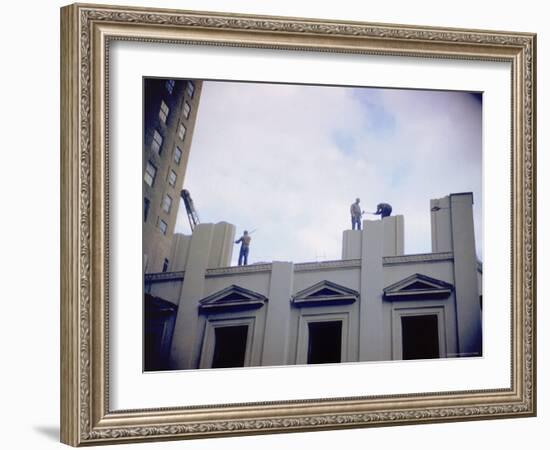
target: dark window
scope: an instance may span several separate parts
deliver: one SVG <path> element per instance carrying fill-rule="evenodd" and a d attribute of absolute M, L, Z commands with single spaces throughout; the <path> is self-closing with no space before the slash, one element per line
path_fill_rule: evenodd
<path fill-rule="evenodd" d="M 147 220 L 150 205 L 150 201 L 148 198 L 144 197 L 144 222 L 148 221 Z"/>
<path fill-rule="evenodd" d="M 168 271 L 169 261 L 167 258 L 165 258 L 163 264 L 162 272 L 166 272 Z"/>
<path fill-rule="evenodd" d="M 144 337 L 144 363 L 146 371 L 161 370 L 163 363 L 162 358 L 160 357 L 162 346 L 162 339 L 165 323 L 157 318 L 154 319 L 146 318 Z"/>
<path fill-rule="evenodd" d="M 144 296 L 144 306 L 143 310 L 144 316 L 144 367 L 145 371 L 160 370 L 164 370 L 168 369 L 169 350 L 173 332 L 173 328 L 176 316 L 175 308 L 172 304 L 152 296 L 146 293 Z"/>
<path fill-rule="evenodd" d="M 172 94 L 175 86 L 175 80 L 170 79 L 166 81 L 166 88 L 170 94 Z"/>
<path fill-rule="evenodd" d="M 244 367 L 248 328 L 247 324 L 242 326 L 215 327 L 215 345 L 212 368 Z"/>
<path fill-rule="evenodd" d="M 307 364 L 336 363 L 341 362 L 342 328 L 342 321 L 332 321 L 330 322 L 311 322 L 308 324 L 309 332 L 308 355 Z"/>
<path fill-rule="evenodd" d="M 403 360 L 420 359 L 428 359 L 439 358 L 438 315 L 420 315 L 418 316 L 405 316 L 401 318 L 402 330 L 402 338 Z"/>

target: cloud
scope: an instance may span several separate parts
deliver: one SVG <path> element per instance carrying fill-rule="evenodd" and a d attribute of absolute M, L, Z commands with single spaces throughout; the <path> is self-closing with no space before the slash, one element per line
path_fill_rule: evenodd
<path fill-rule="evenodd" d="M 429 252 L 431 247 L 429 201 L 455 192 L 474 191 L 477 252 L 482 257 L 481 222 L 481 102 L 469 93 L 264 84 L 231 82 L 204 82 L 185 184 L 190 191 L 203 222 L 227 221 L 236 225 L 239 233 L 244 229 L 255 229 L 250 256 L 251 261 L 291 260 L 295 262 L 341 258 L 341 233 L 350 227 L 349 206 L 358 196 L 364 209 L 372 211 L 380 201 L 392 203 L 395 213 L 405 215 L 405 249 L 407 253 Z M 189 233 L 185 211 L 180 209 L 176 231 Z"/>

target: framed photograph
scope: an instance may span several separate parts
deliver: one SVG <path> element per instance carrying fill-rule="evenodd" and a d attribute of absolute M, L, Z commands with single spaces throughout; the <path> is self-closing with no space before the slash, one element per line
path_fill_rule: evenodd
<path fill-rule="evenodd" d="M 531 416 L 536 415 L 535 280 L 536 275 L 535 146 L 536 35 L 529 33 L 457 29 L 76 4 L 61 9 L 62 314 L 61 345 L 61 441 L 74 446 L 100 444 Z"/>

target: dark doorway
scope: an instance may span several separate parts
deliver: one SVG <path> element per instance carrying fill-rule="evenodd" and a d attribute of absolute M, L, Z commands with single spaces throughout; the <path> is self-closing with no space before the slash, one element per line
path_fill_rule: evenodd
<path fill-rule="evenodd" d="M 143 324 L 144 336 L 144 371 L 151 371 L 168 370 L 168 363 L 169 351 L 175 322 L 177 307 L 171 303 L 146 293 L 144 295 L 144 320 Z"/>
<path fill-rule="evenodd" d="M 244 367 L 248 328 L 247 324 L 242 326 L 237 326 L 219 327 L 215 328 L 215 345 L 212 368 Z"/>
<path fill-rule="evenodd" d="M 146 318 L 144 337 L 144 345 L 145 349 L 144 356 L 144 370 L 149 371 L 162 370 L 165 362 L 162 353 L 162 338 L 165 324 L 163 320 L 156 318 Z"/>
<path fill-rule="evenodd" d="M 402 328 L 402 338 L 403 360 L 422 359 L 428 359 L 439 358 L 439 346 L 438 319 L 437 315 L 422 315 L 420 316 L 405 316 L 401 318 Z"/>
<path fill-rule="evenodd" d="M 307 363 L 310 364 L 335 363 L 341 362 L 342 328 L 342 321 L 332 321 L 330 322 L 311 322 L 308 324 L 309 332 L 308 356 Z"/>

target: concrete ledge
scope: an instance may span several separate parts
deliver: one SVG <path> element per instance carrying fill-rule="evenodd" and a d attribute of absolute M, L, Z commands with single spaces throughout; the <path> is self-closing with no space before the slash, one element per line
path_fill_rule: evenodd
<path fill-rule="evenodd" d="M 205 276 L 210 277 L 226 275 L 240 275 L 250 273 L 270 272 L 272 270 L 272 266 L 271 262 L 266 264 L 254 264 L 243 266 L 234 266 L 217 268 L 207 269 Z"/>
<path fill-rule="evenodd" d="M 176 272 L 169 272 L 151 273 L 145 274 L 144 278 L 145 282 L 155 282 L 170 281 L 183 280 L 184 278 L 185 271 L 178 271 Z"/>
<path fill-rule="evenodd" d="M 337 260 L 329 261 L 313 262 L 299 263 L 295 264 L 295 271 L 313 271 L 327 269 L 325 270 L 331 269 L 346 268 L 355 267 L 360 268 L 361 259 L 350 259 L 348 260 Z"/>
<path fill-rule="evenodd" d="M 395 256 L 383 257 L 383 265 L 390 265 L 412 263 L 424 262 L 441 261 L 452 261 L 454 257 L 452 252 L 442 252 L 440 253 L 435 253 L 415 254 L 399 256 Z"/>

